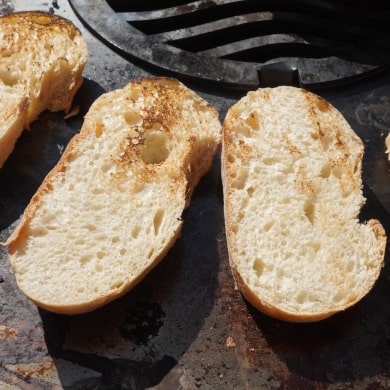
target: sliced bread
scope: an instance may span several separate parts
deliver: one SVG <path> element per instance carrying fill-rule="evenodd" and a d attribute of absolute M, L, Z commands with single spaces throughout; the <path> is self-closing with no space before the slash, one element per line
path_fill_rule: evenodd
<path fill-rule="evenodd" d="M 18 138 L 24 129 L 29 127 L 30 123 L 44 110 L 69 112 L 74 96 L 82 83 L 82 73 L 87 60 L 87 46 L 79 30 L 69 21 L 61 17 L 49 13 L 34 11 L 27 11 L 10 14 L 0 17 L 0 115 L 2 119 L 0 126 L 0 168 L 11 153 Z"/>
<path fill-rule="evenodd" d="M 162 258 L 178 237 L 182 226 L 182 212 L 189 204 L 193 190 L 201 178 L 210 168 L 217 148 L 221 141 L 222 127 L 216 109 L 178 81 L 166 78 L 144 78 L 137 82 L 131 82 L 124 88 L 107 93 L 98 98 L 87 113 L 81 131 L 70 142 L 56 167 L 50 172 L 27 207 L 19 225 L 6 243 L 9 247 L 9 258 L 20 289 L 36 304 L 50 311 L 67 314 L 74 314 L 91 311 L 124 294 L 142 279 Z"/>
<path fill-rule="evenodd" d="M 383 265 L 386 237 L 383 227 L 376 219 L 362 224 L 358 218 L 360 210 L 365 201 L 362 192 L 361 168 L 364 149 L 361 141 L 338 110 L 322 98 L 300 88 L 282 87 L 252 91 L 230 108 L 225 119 L 222 149 L 222 173 L 227 241 L 231 265 L 238 287 L 252 305 L 270 316 L 283 320 L 300 322 L 321 320 L 345 309 L 362 299 L 373 287 Z"/>

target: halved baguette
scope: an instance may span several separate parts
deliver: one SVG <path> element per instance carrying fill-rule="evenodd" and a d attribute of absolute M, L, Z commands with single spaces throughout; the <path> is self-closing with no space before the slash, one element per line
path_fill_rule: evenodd
<path fill-rule="evenodd" d="M 137 82 L 132 82 L 122 89 L 106 93 L 96 100 L 85 117 L 81 131 L 70 142 L 56 167 L 49 173 L 26 209 L 19 225 L 6 243 L 9 247 L 9 258 L 20 289 L 39 306 L 56 313 L 73 314 L 91 311 L 124 294 L 143 278 L 162 258 L 178 237 L 182 224 L 182 211 L 188 206 L 193 191 L 200 179 L 210 168 L 214 154 L 221 141 L 222 126 L 214 108 L 178 81 L 165 78 L 152 79 L 144 78 Z"/>
<path fill-rule="evenodd" d="M 385 231 L 377 219 L 360 224 L 358 216 L 363 203 L 361 171 L 363 144 L 340 113 L 325 100 L 302 89 L 291 87 L 278 87 L 273 89 L 261 89 L 251 92 L 230 108 L 225 119 L 222 147 L 222 172 L 227 242 L 231 265 L 238 287 L 250 303 L 259 310 L 275 318 L 297 322 L 318 321 L 353 305 L 368 293 L 377 279 L 383 264 L 386 241 Z"/>
<path fill-rule="evenodd" d="M 61 17 L 49 13 L 34 11 L 27 11 L 0 16 L 0 115 L 2 119 L 0 126 L 0 169 L 11 153 L 18 138 L 24 129 L 29 127 L 30 123 L 44 110 L 69 112 L 74 96 L 82 83 L 82 73 L 87 60 L 87 46 L 79 30 L 69 21 Z"/>

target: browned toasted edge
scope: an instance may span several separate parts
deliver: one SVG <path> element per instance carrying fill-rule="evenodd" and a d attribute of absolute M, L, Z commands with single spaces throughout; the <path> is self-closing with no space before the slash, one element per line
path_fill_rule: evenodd
<path fill-rule="evenodd" d="M 230 217 L 230 210 L 226 199 L 228 195 L 227 190 L 229 177 L 226 173 L 226 160 L 225 145 L 231 141 L 229 132 L 235 130 L 229 127 L 229 116 L 237 116 L 235 110 L 237 105 L 244 97 L 231 107 L 228 111 L 223 124 L 223 136 L 221 156 L 221 175 L 223 187 L 224 208 L 225 222 L 225 234 L 227 243 L 228 255 L 228 259 L 236 287 L 247 301 L 256 309 L 266 315 L 278 320 L 299 323 L 316 322 L 321 321 L 347 309 L 354 305 L 369 293 L 373 287 L 384 265 L 384 260 L 387 242 L 387 235 L 380 221 L 376 219 L 372 219 L 366 222 L 373 232 L 376 238 L 379 249 L 377 254 L 381 261 L 377 268 L 377 272 L 371 279 L 367 281 L 366 289 L 362 291 L 352 300 L 343 306 L 338 307 L 333 310 L 329 310 L 322 312 L 295 312 L 283 310 L 268 302 L 256 294 L 248 285 L 241 276 L 236 266 L 236 258 L 237 248 L 234 247 L 232 233 L 228 228 L 227 223 Z M 298 88 L 305 96 L 309 103 L 317 102 L 317 104 L 322 104 L 327 109 L 333 109 L 340 113 L 336 108 L 323 98 L 302 88 Z M 388 146 L 390 149 L 390 133 L 388 139 Z"/>

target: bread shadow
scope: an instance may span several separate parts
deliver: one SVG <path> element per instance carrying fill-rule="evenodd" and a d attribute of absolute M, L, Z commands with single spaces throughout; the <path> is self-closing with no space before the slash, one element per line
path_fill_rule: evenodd
<path fill-rule="evenodd" d="M 66 360 L 98 373 L 99 377 L 83 378 L 84 382 L 105 389 L 117 389 L 121 388 L 142 389 L 158 385 L 158 389 L 169 388 L 179 388 L 182 369 L 179 360 L 199 334 L 205 319 L 210 313 L 214 304 L 214 299 L 218 269 L 218 259 L 217 246 L 215 238 L 222 219 L 222 209 L 219 197 L 211 193 L 219 180 L 219 167 L 215 167 L 203 178 L 194 192 L 191 204 L 182 217 L 184 222 L 181 236 L 162 261 L 134 288 L 121 298 L 93 312 L 74 316 L 63 316 L 40 310 L 46 344 L 50 355 L 55 361 Z M 70 374 L 68 370 L 62 370 L 57 368 L 59 379 L 65 383 Z"/>
<path fill-rule="evenodd" d="M 84 115 L 92 103 L 103 91 L 96 82 L 85 80 L 75 98 L 73 107 L 78 108 L 78 113 L 66 119 L 63 112 L 54 113 L 45 111 L 31 125 L 29 130 L 25 130 L 18 140 L 12 153 L 0 170 L 0 231 L 4 230 L 20 217 L 25 208 L 45 177 L 58 161 L 67 144 L 74 135 L 80 131 Z"/>

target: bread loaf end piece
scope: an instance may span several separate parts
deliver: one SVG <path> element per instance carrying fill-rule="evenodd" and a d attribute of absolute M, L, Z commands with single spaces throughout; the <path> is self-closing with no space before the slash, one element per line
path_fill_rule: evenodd
<path fill-rule="evenodd" d="M 0 168 L 11 153 L 18 138 L 24 129 L 29 127 L 30 123 L 36 119 L 44 110 L 69 112 L 75 95 L 82 83 L 82 75 L 87 59 L 88 52 L 86 44 L 80 32 L 75 25 L 66 19 L 49 13 L 37 11 L 26 11 L 9 14 L 0 17 L 0 114 L 3 119 L 0 125 Z"/>
<path fill-rule="evenodd" d="M 19 287 L 36 304 L 50 311 L 67 314 L 75 314 L 93 310 L 121 296 L 138 283 L 164 256 L 180 234 L 183 210 L 188 206 L 194 187 L 211 166 L 214 155 L 221 140 L 222 127 L 214 108 L 178 81 L 166 78 L 144 78 L 137 82 L 132 82 L 123 88 L 103 95 L 94 102 L 86 116 L 80 133 L 72 139 L 57 165 L 48 175 L 26 209 L 21 222 L 8 241 L 10 259 Z"/>
<path fill-rule="evenodd" d="M 250 303 L 260 310 L 273 317 L 294 322 L 318 321 L 347 308 L 359 301 L 370 291 L 378 277 L 383 264 L 386 241 L 385 231 L 377 219 L 360 224 L 358 217 L 363 203 L 361 171 L 363 144 L 340 113 L 325 100 L 305 90 L 292 87 L 279 87 L 250 92 L 230 109 L 225 119 L 222 149 L 222 172 L 227 240 L 231 266 L 239 288 Z"/>

